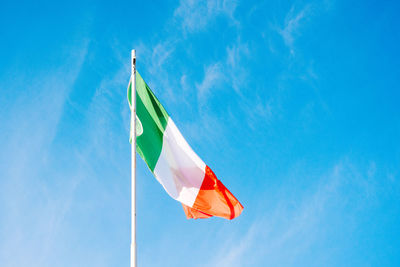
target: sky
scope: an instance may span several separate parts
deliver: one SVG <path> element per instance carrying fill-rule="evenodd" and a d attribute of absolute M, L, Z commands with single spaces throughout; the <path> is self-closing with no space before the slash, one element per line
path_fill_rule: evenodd
<path fill-rule="evenodd" d="M 355 1 L 333 0 L 309 1 L 236 1 L 232 0 L 178 1 L 5 1 L 0 3 L 0 264 L 5 267 L 88 266 L 130 266 L 130 156 L 129 129 L 130 113 L 126 97 L 129 78 L 131 49 L 136 49 L 138 70 L 157 96 L 194 150 L 244 206 L 243 214 L 231 221 L 220 218 L 187 220 L 180 204 L 168 196 L 139 156 L 137 160 L 137 226 L 138 266 L 400 266 L 400 63 L 399 1 Z"/>

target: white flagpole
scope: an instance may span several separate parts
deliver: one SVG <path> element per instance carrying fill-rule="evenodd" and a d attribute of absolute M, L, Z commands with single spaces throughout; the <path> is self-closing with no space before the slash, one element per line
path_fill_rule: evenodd
<path fill-rule="evenodd" d="M 136 63 L 136 54 L 134 49 L 131 52 L 131 101 L 132 105 L 131 112 L 131 129 L 133 129 L 131 147 L 131 263 L 131 267 L 137 267 L 136 248 L 136 85 L 135 81 Z"/>

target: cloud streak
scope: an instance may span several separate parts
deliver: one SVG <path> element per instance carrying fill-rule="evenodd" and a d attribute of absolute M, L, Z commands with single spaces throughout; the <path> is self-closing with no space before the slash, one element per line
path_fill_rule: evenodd
<path fill-rule="evenodd" d="M 295 38 L 300 34 L 300 30 L 301 24 L 308 15 L 310 15 L 311 5 L 308 4 L 298 12 L 296 14 L 295 12 L 295 8 L 293 5 L 289 12 L 286 16 L 284 22 L 283 28 L 279 29 L 278 31 L 279 33 L 282 37 L 286 45 L 290 50 L 290 52 L 293 56 L 295 52 L 294 44 Z"/>
<path fill-rule="evenodd" d="M 75 181 L 67 182 L 61 192 L 57 181 L 49 181 L 48 175 L 51 175 L 49 163 L 52 156 L 52 144 L 57 133 L 59 125 L 68 96 L 80 72 L 86 57 L 89 42 L 85 42 L 82 46 L 71 48 L 71 54 L 58 69 L 44 72 L 40 75 L 32 77 L 21 74 L 25 87 L 21 89 L 13 88 L 18 84 L 6 85 L 8 90 L 21 92 L 11 100 L 12 104 L 8 113 L 10 117 L 1 117 L 5 131 L 1 133 L 2 149 L 0 156 L 1 161 L 6 164 L 0 166 L 2 177 L 0 181 L 1 208 L 3 217 L 0 223 L 1 236 L 0 251 L 0 261 L 7 266 L 45 266 L 55 240 L 64 217 L 68 211 L 71 203 L 76 185 Z M 36 246 L 40 239 L 41 246 Z M 9 136 L 6 140 L 4 135 Z"/>
<path fill-rule="evenodd" d="M 354 227 L 363 222 L 362 217 L 357 221 L 359 210 L 367 210 L 376 203 L 377 199 L 371 192 L 376 186 L 376 181 L 379 177 L 375 176 L 377 167 L 373 161 L 365 168 L 356 164 L 346 156 L 322 174 L 317 170 L 311 176 L 315 182 L 307 185 L 308 189 L 304 191 L 293 192 L 290 196 L 285 189 L 286 183 L 282 185 L 281 191 L 277 196 L 278 202 L 272 205 L 260 203 L 259 209 L 264 210 L 259 214 L 264 214 L 253 222 L 246 233 L 237 234 L 221 246 L 215 258 L 206 265 L 215 266 L 241 266 L 250 265 L 254 266 L 269 265 L 291 266 L 301 263 L 306 252 L 311 251 L 326 239 L 334 241 L 337 235 L 342 235 L 353 231 Z M 309 264 L 319 266 L 324 262 L 324 257 L 331 256 L 327 250 L 328 255 L 319 255 Z M 293 169 L 293 180 L 302 180 L 299 176 L 303 171 L 298 172 L 298 168 L 304 168 L 302 164 Z M 341 227 L 342 232 L 332 232 L 331 224 Z M 339 248 L 346 249 L 345 245 L 331 244 Z M 292 179 L 285 182 L 292 183 Z"/>
<path fill-rule="evenodd" d="M 191 33 L 205 29 L 216 17 L 222 15 L 228 17 L 231 21 L 235 22 L 234 16 L 234 12 L 237 6 L 237 2 L 232 0 L 211 0 L 203 1 L 191 0 L 187 1 L 181 0 L 180 4 L 174 13 L 174 17 L 180 22 L 184 31 Z"/>

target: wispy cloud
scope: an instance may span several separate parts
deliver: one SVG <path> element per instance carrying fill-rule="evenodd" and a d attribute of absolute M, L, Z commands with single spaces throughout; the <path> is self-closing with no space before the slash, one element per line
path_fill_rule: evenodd
<path fill-rule="evenodd" d="M 294 43 L 296 36 L 300 35 L 300 30 L 301 24 L 308 15 L 310 15 L 311 6 L 312 5 L 308 4 L 299 11 L 295 13 L 295 6 L 292 6 L 292 7 L 288 13 L 285 18 L 283 27 L 277 30 L 282 37 L 286 46 L 290 49 L 290 53 L 293 55 L 295 53 L 294 48 Z"/>
<path fill-rule="evenodd" d="M 333 7 L 334 1 L 332 0 L 325 0 L 321 2 L 313 1 L 305 5 L 299 9 L 296 4 L 293 4 L 289 11 L 286 15 L 282 26 L 275 28 L 282 38 L 285 44 L 289 49 L 291 55 L 295 55 L 296 51 L 295 43 L 297 38 L 302 35 L 302 29 L 308 21 L 312 18 L 322 13 L 327 11 Z M 270 45 L 270 49 L 274 50 Z"/>
<path fill-rule="evenodd" d="M 375 198 L 370 196 L 369 190 L 376 187 L 373 182 L 378 177 L 369 178 L 375 171 L 376 166 L 373 160 L 367 168 L 358 165 L 345 156 L 322 174 L 317 170 L 309 174 L 312 182 L 307 185 L 308 189 L 293 192 L 289 195 L 284 183 L 280 192 L 275 199 L 280 200 L 269 209 L 272 205 L 261 202 L 258 208 L 262 210 L 263 217 L 255 219 L 248 231 L 232 236 L 232 239 L 222 245 L 215 258 L 209 262 L 209 266 L 243 266 L 250 265 L 254 266 L 271 265 L 291 266 L 301 260 L 302 255 L 311 248 L 317 247 L 322 238 L 334 239 L 337 233 L 330 232 L 330 224 L 342 225 L 344 231 L 351 231 L 360 221 L 356 221 L 354 215 L 361 209 L 367 209 L 374 204 Z M 304 171 L 298 172 L 299 168 L 304 168 L 303 163 L 293 169 L 293 181 L 304 179 L 297 176 Z M 319 257 L 315 257 L 315 264 L 318 265 L 319 260 L 324 258 L 324 254 Z M 291 179 L 287 182 L 292 183 Z M 350 225 L 349 218 L 352 220 Z"/>
<path fill-rule="evenodd" d="M 178 24 L 185 31 L 185 36 L 174 34 L 170 35 L 162 40 L 151 43 L 141 43 L 137 46 L 138 54 L 146 64 L 146 70 L 152 75 L 152 79 L 149 83 L 154 85 L 153 88 L 162 88 L 163 92 L 167 94 L 169 99 L 176 102 L 179 94 L 176 94 L 176 87 L 184 81 L 187 89 L 189 87 L 187 76 L 178 83 L 170 79 L 168 65 L 173 58 L 176 47 L 184 41 L 186 34 L 192 34 L 200 30 L 204 29 L 210 24 L 219 16 L 223 16 L 233 23 L 237 23 L 234 17 L 234 13 L 237 6 L 237 0 L 210 0 L 204 1 L 191 0 L 187 1 L 181 1 L 175 10 L 172 17 L 168 20 L 166 24 Z M 220 63 L 216 63 L 206 67 L 206 76 L 203 82 L 196 84 L 200 92 L 200 99 L 208 90 L 208 84 L 211 80 L 215 81 L 221 79 L 222 75 L 219 74 L 221 69 Z M 186 101 L 180 98 L 179 101 Z M 231 64 L 236 63 L 232 60 Z"/>
<path fill-rule="evenodd" d="M 244 43 L 239 40 L 227 46 L 225 50 L 226 54 L 221 60 L 214 62 L 205 67 L 204 76 L 202 81 L 196 84 L 198 105 L 200 114 L 204 112 L 207 105 L 214 97 L 223 91 L 226 92 L 233 89 L 237 96 L 237 101 L 234 108 L 235 110 L 239 109 L 244 112 L 243 116 L 250 127 L 253 128 L 261 121 L 264 125 L 270 122 L 275 112 L 275 100 L 271 98 L 263 98 L 257 93 L 257 89 L 263 89 L 257 88 L 249 88 L 249 83 L 245 81 L 251 78 L 246 65 L 250 57 L 250 52 L 248 43 Z M 232 120 L 236 120 L 235 115 L 231 114 Z"/>
<path fill-rule="evenodd" d="M 142 43 L 138 45 L 137 49 L 140 56 L 143 62 L 146 62 L 146 68 L 149 72 L 151 74 L 155 76 L 159 75 L 162 71 L 164 66 L 168 61 L 174 53 L 175 48 L 174 44 L 178 41 L 176 39 L 172 38 L 165 41 L 157 42 L 153 44 L 147 45 Z"/>
<path fill-rule="evenodd" d="M 85 61 L 89 42 L 85 42 L 82 46 L 70 48 L 69 54 L 58 68 L 44 71 L 39 76 L 27 76 L 22 73 L 18 76 L 23 78 L 23 86 L 22 90 L 18 84 L 4 85 L 8 87 L 7 91 L 20 92 L 9 100 L 13 103 L 7 113 L 9 117 L 1 117 L 4 129 L 0 134 L 2 150 L 0 156 L 1 161 L 6 164 L 0 166 L 1 177 L 0 182 L 0 206 L 3 216 L 0 222 L 0 261 L 7 266 L 46 266 L 47 259 L 55 243 L 59 228 L 70 206 L 76 186 L 76 180 L 66 181 L 63 185 L 63 189 L 59 191 L 60 181 L 47 182 L 48 176 L 52 175 L 48 165 L 51 161 L 52 145 L 58 130 L 59 123 L 63 115 L 64 106 Z M 41 245 L 37 247 L 39 241 Z"/>
<path fill-rule="evenodd" d="M 10 117 L 4 120 L 6 132 L 11 131 L 8 145 L 0 153 L 0 161 L 7 164 L 0 165 L 0 206 L 3 216 L 0 222 L 0 262 L 5 266 L 69 266 L 73 265 L 100 266 L 113 266 L 115 262 L 110 263 L 110 255 L 97 249 L 105 243 L 103 239 L 107 239 L 107 244 L 118 238 L 118 244 L 124 239 L 129 240 L 129 226 L 126 225 L 126 234 L 119 223 L 129 221 L 128 206 L 116 210 L 115 206 L 130 202 L 121 200 L 129 196 L 129 179 L 122 179 L 127 182 L 116 183 L 115 179 L 129 177 L 128 169 L 123 166 L 129 166 L 129 114 L 126 96 L 126 85 L 129 74 L 129 62 L 118 64 L 121 68 L 104 77 L 97 88 L 89 88 L 94 92 L 92 96 L 79 111 L 80 123 L 76 122 L 75 108 L 73 94 L 80 89 L 73 87 L 84 70 L 85 63 L 90 56 L 86 56 L 88 43 L 77 52 L 70 47 L 71 54 L 57 70 L 45 70 L 46 75 L 39 75 L 31 80 L 23 80 L 29 86 L 28 90 L 19 95 Z M 103 226 L 105 220 L 115 231 L 111 234 L 104 234 L 96 238 L 95 246 L 88 245 Z M 67 254 L 69 259 L 59 263 L 59 258 Z M 64 131 L 76 131 L 72 136 Z M 28 94 L 35 91 L 33 98 Z M 126 261 L 120 257 L 121 263 Z M 0 138 L 5 133 L 0 132 Z M 56 240 L 63 240 L 62 244 Z M 87 247 L 83 252 L 82 247 Z"/>
<path fill-rule="evenodd" d="M 271 121 L 276 111 L 275 106 L 274 100 L 272 98 L 264 99 L 258 96 L 256 96 L 250 99 L 243 99 L 239 104 L 241 108 L 244 112 L 247 123 L 251 129 L 255 129 L 260 128 L 260 121 L 264 125 L 268 125 Z"/>
<path fill-rule="evenodd" d="M 221 63 L 218 62 L 206 67 L 203 80 L 198 84 L 196 84 L 198 100 L 199 106 L 205 105 L 204 104 L 211 93 L 210 91 L 214 88 L 215 90 L 221 81 L 225 79 L 225 75 L 223 71 Z"/>
<path fill-rule="evenodd" d="M 238 40 L 238 41 L 226 47 L 226 53 L 223 59 L 212 63 L 205 67 L 204 76 L 201 82 L 196 84 L 196 87 L 198 91 L 198 100 L 201 105 L 208 100 L 209 97 L 212 97 L 212 90 L 217 90 L 220 82 L 226 82 L 228 86 L 224 86 L 224 88 L 229 89 L 233 88 L 238 94 L 242 95 L 241 87 L 246 77 L 246 70 L 243 65 L 243 60 L 249 53 L 248 45 Z"/>
<path fill-rule="evenodd" d="M 231 19 L 231 21 L 235 21 L 234 18 L 234 12 L 237 6 L 237 2 L 234 0 L 209 0 L 205 1 L 191 0 L 187 1 L 181 0 L 180 4 L 174 13 L 175 18 L 180 21 L 184 30 L 188 32 L 193 32 L 198 31 L 203 29 L 214 19 L 219 15 L 223 15 Z"/>

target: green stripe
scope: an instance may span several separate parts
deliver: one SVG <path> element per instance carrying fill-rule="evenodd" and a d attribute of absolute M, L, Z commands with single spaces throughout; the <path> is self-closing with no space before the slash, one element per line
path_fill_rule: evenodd
<path fill-rule="evenodd" d="M 148 86 L 144 81 L 138 72 L 136 72 L 136 113 L 142 125 L 143 129 L 143 134 L 137 137 L 136 136 L 137 150 L 139 154 L 147 164 L 153 172 L 162 149 L 163 136 L 168 120 L 168 114 Z M 128 87 L 128 100 L 131 107 L 131 81 Z"/>

